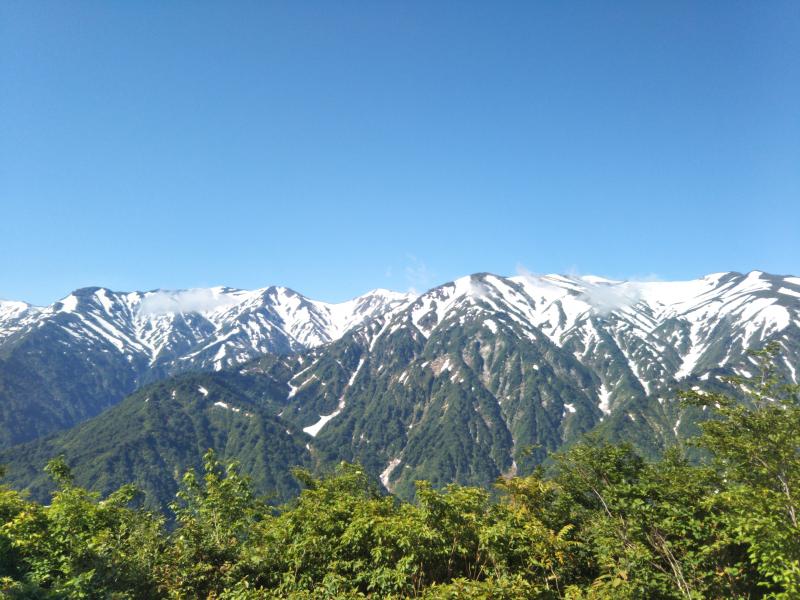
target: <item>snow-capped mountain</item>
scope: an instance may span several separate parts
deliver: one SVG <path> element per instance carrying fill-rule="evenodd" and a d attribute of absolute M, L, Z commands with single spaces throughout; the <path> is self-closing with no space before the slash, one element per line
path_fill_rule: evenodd
<path fill-rule="evenodd" d="M 397 494 L 412 496 L 414 479 L 486 485 L 502 473 L 527 472 L 552 452 L 592 431 L 612 440 L 628 440 L 652 456 L 691 434 L 705 414 L 676 400 L 679 388 L 696 387 L 739 393 L 723 376 L 754 374 L 754 360 L 747 351 L 774 341 L 781 348 L 776 373 L 787 382 L 797 382 L 800 363 L 800 278 L 754 273 L 720 273 L 685 282 L 623 282 L 594 277 L 473 274 L 415 296 L 378 291 L 338 305 L 316 302 L 282 287 L 250 291 L 219 289 L 118 294 L 99 288 L 81 289 L 46 309 L 18 303 L 0 305 L 3 329 L 0 346 L 0 446 L 30 439 L 90 418 L 144 384 L 186 370 L 203 370 L 220 394 L 208 410 L 233 410 L 244 396 L 273 410 L 278 428 L 315 461 L 357 460 Z M 103 415 L 96 426 L 109 440 L 130 411 L 138 411 L 139 393 Z M 91 440 L 82 440 L 79 461 L 97 461 Z M 199 403 L 212 383 L 189 389 Z M 104 464 L 128 464 L 107 455 Z M 71 429 L 68 446 L 74 449 L 76 431 Z M 178 422 L 163 431 L 183 431 Z"/>
<path fill-rule="evenodd" d="M 437 482 L 488 483 L 501 474 L 531 467 L 548 454 L 594 429 L 613 439 L 635 441 L 642 450 L 655 454 L 694 431 L 699 415 L 681 405 L 676 396 L 679 388 L 725 386 L 723 375 L 752 375 L 754 359 L 746 351 L 777 341 L 782 349 L 776 372 L 787 381 L 796 381 L 800 355 L 800 279 L 753 272 L 716 274 L 688 282 L 615 282 L 594 277 L 473 275 L 433 289 L 399 310 L 369 322 L 338 341 L 287 362 L 287 407 L 281 412 L 289 422 L 315 438 L 311 445 L 325 455 L 360 461 L 398 492 L 413 494 L 413 480 L 423 478 Z"/>
<path fill-rule="evenodd" d="M 683 380 L 693 375 L 707 377 L 727 367 L 742 375 L 748 375 L 747 364 L 741 364 L 747 349 L 759 347 L 768 339 L 780 340 L 785 351 L 782 361 L 791 381 L 797 382 L 796 366 L 800 357 L 800 350 L 794 342 L 800 326 L 800 278 L 776 276 L 754 271 L 746 275 L 735 273 L 716 273 L 697 280 L 670 282 L 619 282 L 596 277 L 535 276 L 527 275 L 505 278 L 487 274 L 462 278 L 421 296 L 404 312 L 404 317 L 425 336 L 457 315 L 461 324 L 468 315 L 500 316 L 498 322 L 490 320 L 487 326 L 495 330 L 500 322 L 515 322 L 525 336 L 542 332 L 556 345 L 573 353 L 580 362 L 596 371 L 602 382 L 601 396 L 607 396 L 621 378 L 626 380 L 646 395 L 657 392 L 666 383 Z M 610 356 L 616 359 L 604 369 L 601 360 Z"/>
<path fill-rule="evenodd" d="M 789 380 L 796 381 L 800 349 L 800 278 L 775 276 L 756 271 L 746 274 L 720 273 L 685 282 L 620 282 L 601 278 L 553 275 L 504 277 L 488 274 L 470 275 L 415 296 L 379 289 L 339 305 L 315 301 L 286 288 L 272 287 L 249 291 L 227 288 L 120 293 L 101 288 L 81 288 L 49 307 L 33 307 L 21 302 L 0 302 L 0 445 L 23 441 L 91 417 L 147 382 L 190 370 L 217 370 L 234 367 L 265 353 L 283 354 L 324 347 L 344 337 L 360 340 L 364 361 L 374 364 L 381 352 L 405 371 L 416 355 L 405 351 L 410 343 L 431 357 L 427 369 L 439 363 L 454 367 L 435 340 L 448 337 L 488 339 L 513 347 L 525 341 L 552 358 L 558 352 L 559 376 L 577 378 L 562 384 L 570 389 L 578 380 L 596 419 L 613 417 L 633 400 L 649 398 L 663 403 L 664 420 L 676 431 L 687 424 L 678 411 L 664 402 L 680 382 L 715 379 L 722 374 L 748 374 L 753 368 L 746 350 L 772 340 L 782 343 L 781 369 Z M 315 434 L 328 426 L 321 419 L 345 408 L 346 402 L 320 395 L 297 394 L 305 403 L 296 410 L 304 428 L 316 424 Z M 304 379 L 295 373 L 290 385 L 302 390 Z M 526 374 L 537 365 L 530 363 L 519 367 Z"/>
<path fill-rule="evenodd" d="M 314 301 L 285 287 L 271 287 L 250 291 L 219 287 L 178 291 L 116 292 L 103 288 L 82 288 L 47 307 L 34 307 L 21 302 L 0 303 L 0 445 L 21 441 L 67 426 L 98 413 L 144 383 L 189 370 L 217 370 L 239 364 L 265 353 L 288 353 L 318 346 L 340 338 L 345 332 L 371 318 L 406 305 L 412 296 L 378 289 L 349 301 L 336 304 Z"/>
<path fill-rule="evenodd" d="M 251 291 L 220 287 L 178 291 L 116 292 L 103 288 L 82 288 L 46 308 L 34 307 L 22 302 L 0 302 L 0 342 L 13 343 L 14 337 L 26 336 L 44 327 L 58 327 L 77 343 L 123 354 L 131 361 L 146 359 L 150 365 L 169 366 L 181 371 L 182 361 L 188 361 L 187 366 L 197 369 L 212 367 L 216 370 L 244 362 L 257 355 L 269 352 L 292 352 L 328 343 L 368 319 L 404 305 L 412 299 L 410 295 L 378 289 L 349 301 L 336 304 L 314 301 L 285 287 L 270 287 Z"/>
<path fill-rule="evenodd" d="M 3 340 L 19 330 L 25 322 L 27 317 L 33 313 L 37 313 L 39 309 L 25 302 L 0 300 L 0 345 Z"/>

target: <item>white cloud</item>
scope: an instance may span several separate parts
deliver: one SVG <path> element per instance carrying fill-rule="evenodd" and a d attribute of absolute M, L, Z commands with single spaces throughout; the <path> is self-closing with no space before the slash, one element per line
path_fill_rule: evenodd
<path fill-rule="evenodd" d="M 583 289 L 576 297 L 591 306 L 598 315 L 604 316 L 614 311 L 633 306 L 642 299 L 643 288 L 642 284 L 646 282 L 659 281 L 657 277 L 652 275 L 631 281 L 620 281 L 594 276 L 582 276 L 573 267 L 566 276 L 580 285 Z M 521 265 L 517 265 L 517 273 L 538 286 L 554 285 L 541 276 L 533 273 Z"/>
<path fill-rule="evenodd" d="M 435 274 L 429 269 L 425 263 L 419 260 L 415 256 L 408 254 L 407 258 L 410 263 L 406 265 L 404 270 L 409 292 L 416 294 L 426 291 L 431 287 L 435 279 Z"/>
<path fill-rule="evenodd" d="M 482 281 L 474 278 L 471 278 L 469 282 L 469 294 L 472 298 L 476 299 L 480 299 L 489 295 L 490 295 L 490 290 L 486 284 Z"/>
<path fill-rule="evenodd" d="M 643 298 L 644 284 L 662 280 L 657 276 L 652 274 L 642 277 L 634 277 L 628 280 L 622 281 L 607 279 L 600 277 L 580 277 L 585 287 L 585 292 L 579 297 L 593 306 L 596 312 L 603 316 L 613 311 L 633 306 Z"/>
<path fill-rule="evenodd" d="M 542 281 L 540 277 L 529 270 L 525 266 L 521 264 L 517 264 L 516 269 L 516 274 L 524 278 L 534 285 L 541 285 Z"/>
<path fill-rule="evenodd" d="M 173 291 L 158 291 L 148 295 L 143 299 L 139 309 L 139 315 L 152 315 L 176 313 L 206 312 L 221 307 L 231 305 L 237 302 L 231 297 L 215 290 L 204 288 Z"/>
<path fill-rule="evenodd" d="M 579 299 L 591 305 L 599 315 L 607 315 L 613 311 L 632 306 L 641 300 L 642 294 L 641 287 L 635 282 L 607 283 L 591 283 L 583 279 L 584 291 L 578 295 Z"/>

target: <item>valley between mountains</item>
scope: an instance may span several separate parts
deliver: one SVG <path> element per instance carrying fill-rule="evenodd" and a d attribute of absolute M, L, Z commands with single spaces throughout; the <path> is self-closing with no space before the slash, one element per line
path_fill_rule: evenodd
<path fill-rule="evenodd" d="M 413 496 L 415 479 L 429 479 L 436 487 L 452 482 L 485 486 L 502 475 L 530 472 L 552 452 L 567 447 L 589 432 L 613 441 L 629 441 L 649 457 L 693 435 L 705 414 L 700 408 L 680 406 L 677 391 L 692 388 L 739 393 L 729 376 L 752 376 L 755 361 L 747 352 L 771 342 L 778 346 L 777 375 L 787 382 L 797 382 L 800 365 L 800 277 L 753 273 L 716 273 L 697 280 L 677 282 L 619 282 L 596 277 L 474 274 L 417 295 L 376 290 L 343 304 L 322 303 L 280 286 L 248 291 L 228 288 L 120 293 L 101 288 L 84 288 L 45 308 L 3 301 L 0 307 L 0 463 L 8 465 L 8 482 L 44 499 L 51 486 L 41 469 L 49 458 L 63 453 L 74 469 L 77 483 L 106 492 L 132 480 L 146 492 L 148 504 L 163 507 L 172 498 L 184 469 L 199 465 L 206 448 L 213 447 L 224 460 L 238 460 L 260 490 L 283 500 L 297 492 L 290 467 L 322 468 L 342 460 L 359 462 L 389 490 L 405 498 Z"/>

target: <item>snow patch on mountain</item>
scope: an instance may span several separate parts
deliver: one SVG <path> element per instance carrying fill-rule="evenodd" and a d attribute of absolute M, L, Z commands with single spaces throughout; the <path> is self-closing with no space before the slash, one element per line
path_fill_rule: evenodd
<path fill-rule="evenodd" d="M 339 407 L 332 413 L 328 415 L 321 415 L 318 421 L 312 425 L 307 427 L 303 428 L 303 431 L 312 437 L 316 437 L 319 432 L 330 420 L 334 418 L 340 414 L 343 407 L 343 404 L 340 409 Z"/>
<path fill-rule="evenodd" d="M 384 487 L 388 490 L 389 488 L 389 479 L 392 473 L 401 463 L 401 459 L 395 458 L 390 461 L 385 469 L 381 472 L 380 476 L 380 480 Z"/>
<path fill-rule="evenodd" d="M 611 393 L 605 385 L 605 383 L 601 384 L 598 392 L 598 396 L 600 401 L 598 407 L 603 414 L 606 415 L 610 414 L 610 399 Z"/>

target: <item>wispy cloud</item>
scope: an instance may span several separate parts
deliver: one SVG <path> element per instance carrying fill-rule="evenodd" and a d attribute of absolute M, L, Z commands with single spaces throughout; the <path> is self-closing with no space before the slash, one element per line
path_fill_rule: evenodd
<path fill-rule="evenodd" d="M 541 277 L 530 270 L 522 264 L 518 263 L 516 267 L 516 274 L 526 279 L 533 284 L 541 284 Z"/>
<path fill-rule="evenodd" d="M 582 282 L 586 290 L 578 297 L 593 306 L 597 314 L 604 316 L 613 311 L 632 306 L 642 300 L 644 288 L 644 284 L 661 280 L 657 275 L 651 275 L 630 277 L 620 281 L 613 280 L 601 281 L 588 277 L 576 275 Z"/>
<path fill-rule="evenodd" d="M 644 283 L 661 280 L 653 274 L 643 277 L 636 277 L 621 281 L 595 276 L 584 276 L 574 267 L 565 275 L 581 286 L 582 291 L 578 292 L 577 298 L 590 305 L 596 314 L 605 316 L 614 311 L 633 306 L 642 299 Z M 517 273 L 536 285 L 552 285 L 540 275 L 534 273 L 521 265 L 517 265 Z"/>
<path fill-rule="evenodd" d="M 404 267 L 404 272 L 409 292 L 417 294 L 428 290 L 435 282 L 435 273 L 428 268 L 428 266 L 414 255 L 408 254 L 407 256 L 408 264 Z"/>
<path fill-rule="evenodd" d="M 577 298 L 591 305 L 597 314 L 604 316 L 614 311 L 635 305 L 642 297 L 641 286 L 634 282 L 608 283 L 592 283 L 582 280 L 584 290 Z"/>
<path fill-rule="evenodd" d="M 225 306 L 235 304 L 235 299 L 225 294 L 211 289 L 201 288 L 192 289 L 175 291 L 158 291 L 145 297 L 140 305 L 139 314 L 146 315 L 154 315 L 176 313 L 207 312 Z"/>
<path fill-rule="evenodd" d="M 469 294 L 472 298 L 476 299 L 480 299 L 486 296 L 490 295 L 491 291 L 489 287 L 482 281 L 478 279 L 472 278 L 469 282 Z"/>

